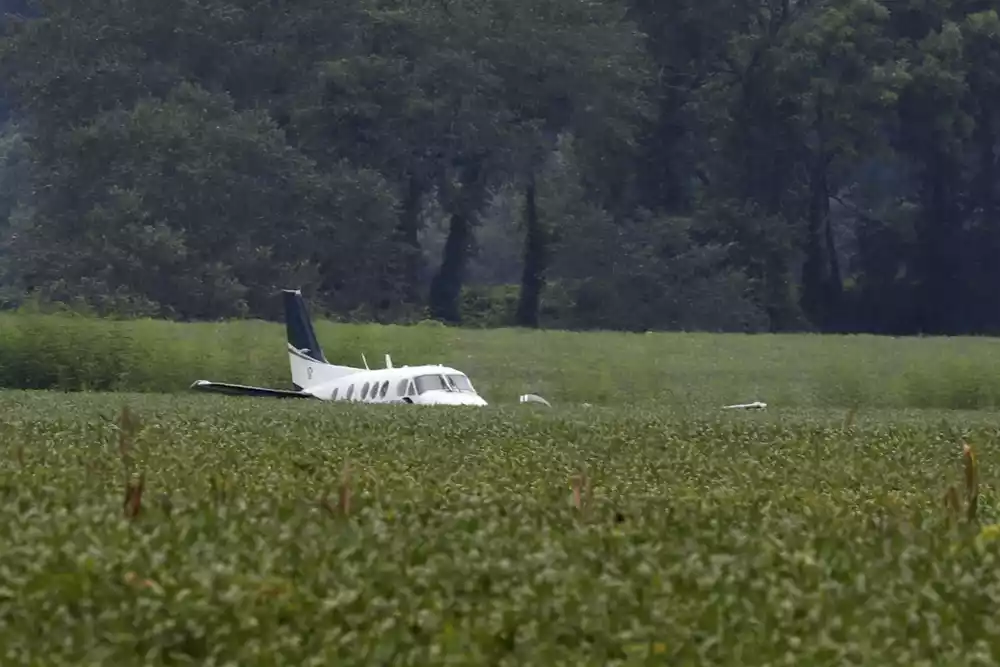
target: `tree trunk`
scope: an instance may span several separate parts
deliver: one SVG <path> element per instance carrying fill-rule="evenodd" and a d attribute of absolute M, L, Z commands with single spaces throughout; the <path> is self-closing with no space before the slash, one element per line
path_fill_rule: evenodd
<path fill-rule="evenodd" d="M 639 196 L 643 204 L 652 210 L 664 210 L 670 212 L 688 211 L 690 207 L 690 195 L 687 190 L 686 179 L 692 171 L 691 165 L 685 165 L 684 156 L 678 152 L 687 136 L 687 129 L 679 119 L 684 100 L 668 98 L 661 101 L 659 108 L 659 121 L 645 138 L 641 155 L 637 162 L 638 168 Z"/>
<path fill-rule="evenodd" d="M 1000 265 L 994 259 L 1000 255 L 1000 198 L 997 193 L 1000 182 L 997 159 L 998 141 L 995 110 L 984 104 L 977 119 L 975 141 L 979 146 L 979 165 L 973 208 L 977 206 L 981 211 L 975 243 L 975 250 L 971 253 L 973 270 L 972 284 L 968 286 L 978 306 L 969 309 L 976 315 L 970 325 L 978 332 L 1000 333 L 1000 319 L 995 310 L 987 305 L 994 301 L 994 286 L 1000 284 Z"/>
<path fill-rule="evenodd" d="M 449 231 L 444 248 L 442 262 L 431 283 L 429 299 L 430 314 L 432 318 L 452 323 L 461 322 L 460 307 L 460 299 L 465 267 L 471 234 L 470 223 L 464 211 L 451 214 Z"/>
<path fill-rule="evenodd" d="M 1000 222 L 1000 206 L 998 206 L 997 187 L 999 180 L 998 175 L 998 167 L 996 153 L 998 145 L 993 112 L 992 108 L 986 108 L 981 112 L 977 125 L 976 140 L 980 147 L 980 154 L 978 199 L 985 219 L 989 225 L 994 226 Z"/>
<path fill-rule="evenodd" d="M 728 147 L 734 159 L 737 199 L 758 204 L 762 213 L 771 219 L 774 224 L 769 232 L 784 235 L 789 233 L 784 224 L 777 223 L 786 218 L 787 183 L 792 181 L 797 162 L 797 156 L 791 145 L 787 130 L 790 111 L 767 96 L 768 82 L 757 65 L 750 65 L 740 89 L 737 116 L 739 126 Z M 763 286 L 761 295 L 764 309 L 769 316 L 771 332 L 796 330 L 801 324 L 801 307 L 792 292 L 791 256 L 784 238 L 766 244 L 762 252 L 766 255 L 761 263 Z"/>
<path fill-rule="evenodd" d="M 472 157 L 465 165 L 462 174 L 461 191 L 448 203 L 451 213 L 448 237 L 445 243 L 441 265 L 432 280 L 429 298 L 429 310 L 432 318 L 451 323 L 459 323 L 461 319 L 460 308 L 461 292 L 465 275 L 465 270 L 473 235 L 472 218 L 483 204 L 484 188 L 480 178 L 483 164 L 480 157 Z"/>
<path fill-rule="evenodd" d="M 960 288 L 963 277 L 961 255 L 962 251 L 957 232 L 962 227 L 962 216 L 957 200 L 956 175 L 958 171 L 956 161 L 944 150 L 935 147 L 926 153 L 921 201 L 922 207 L 918 232 L 919 261 L 916 322 L 919 333 L 934 335 L 955 335 L 963 332 L 962 314 L 965 309 L 967 296 Z"/>
<path fill-rule="evenodd" d="M 540 222 L 536 204 L 536 187 L 533 174 L 526 190 L 525 216 L 526 222 L 524 264 L 518 305 L 516 315 L 517 326 L 535 328 L 539 326 L 540 302 L 545 280 L 544 276 L 547 265 L 547 236 Z"/>
<path fill-rule="evenodd" d="M 830 325 L 841 331 L 844 324 L 843 319 L 844 313 L 842 309 L 843 303 L 843 281 L 833 231 L 832 222 L 830 218 L 829 195 L 826 179 L 826 172 L 824 168 L 823 188 L 825 207 L 824 229 L 827 252 L 827 259 L 829 264 L 826 296 L 830 309 L 831 320 Z"/>
<path fill-rule="evenodd" d="M 830 219 L 829 192 L 827 168 L 831 158 L 827 155 L 819 155 L 815 159 L 811 170 L 808 227 L 806 246 L 807 256 L 803 271 L 803 285 L 802 306 L 812 322 L 822 330 L 827 331 L 836 324 L 842 290 L 842 285 Z"/>
<path fill-rule="evenodd" d="M 410 176 L 408 184 L 408 188 L 400 217 L 399 236 L 402 242 L 403 262 L 403 293 L 405 301 L 410 304 L 420 303 L 421 298 L 420 282 L 421 262 L 422 257 L 419 236 L 419 221 L 420 209 L 423 193 L 423 188 L 415 177 Z"/>

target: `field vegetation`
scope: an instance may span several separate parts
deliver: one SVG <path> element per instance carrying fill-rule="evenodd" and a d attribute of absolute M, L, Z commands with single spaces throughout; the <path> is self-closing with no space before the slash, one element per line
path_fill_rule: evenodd
<path fill-rule="evenodd" d="M 706 664 L 731 665 L 987 665 L 1000 655 L 995 612 L 1000 595 L 996 541 L 997 428 L 987 413 L 799 409 L 739 414 L 659 408 L 498 406 L 468 411 L 170 395 L 0 391 L 0 541 L 0 653 L 4 665 L 269 665 L 436 664 L 573 665 Z M 966 487 L 962 467 L 976 456 L 976 476 Z"/>
<path fill-rule="evenodd" d="M 536 392 L 559 404 L 709 406 L 760 399 L 775 407 L 991 409 L 1000 405 L 1000 341 L 988 338 L 893 338 L 862 335 L 830 336 L 786 334 L 764 335 L 681 333 L 562 332 L 517 329 L 475 330 L 446 327 L 432 321 L 414 325 L 337 324 L 320 320 L 315 326 L 328 358 L 360 367 L 362 352 L 373 367 L 381 367 L 387 351 L 397 365 L 441 362 L 467 371 L 481 393 L 491 402 L 510 403 L 523 393 Z M 184 391 L 197 378 L 286 387 L 290 383 L 283 324 L 249 320 L 214 323 L 182 323 L 151 320 L 107 320 L 65 314 L 0 314 L 0 388 L 162 392 Z"/>
<path fill-rule="evenodd" d="M 15 313 L 0 316 L 0 432 L 0 661 L 5 665 L 205 665 L 498 664 L 504 665 L 775 664 L 986 665 L 1000 657 L 995 611 L 1000 595 L 997 401 L 1000 397 L 998 342 L 988 339 L 894 339 L 863 336 L 646 334 L 460 329 L 428 323 L 405 327 L 316 322 L 327 355 L 342 362 L 380 364 L 387 350 L 398 364 L 441 361 L 466 369 L 492 406 L 473 410 L 354 405 L 193 395 L 185 390 L 196 377 L 288 386 L 284 326 L 261 321 L 186 324 L 149 320 L 102 320 L 74 315 Z M 770 403 L 765 413 L 719 411 L 723 403 L 755 399 Z M 556 406 L 515 405 L 517 394 L 538 391 Z"/>
<path fill-rule="evenodd" d="M 989 3 L 952 0 L 788 0 L 753 3 L 628 0 L 357 0 L 286 3 L 232 0 L 161 2 L 0 1 L 0 665 L 801 665 L 988 665 L 1000 661 L 997 411 L 1000 406 L 1000 343 L 992 339 L 798 335 L 791 333 L 998 334 L 994 288 L 1000 281 L 1000 14 Z M 446 362 L 467 372 L 491 406 L 473 411 L 198 396 L 187 389 L 198 378 L 287 388 L 289 366 L 277 289 L 299 285 L 318 311 L 353 324 L 317 326 L 329 358 L 345 364 Z M 767 412 L 723 412 L 722 404 L 766 400 Z M 98 314 L 116 320 L 28 311 L 56 307 Z M 784 333 L 780 335 L 641 333 L 648 330 Z M 524 392 L 543 394 L 555 407 L 516 404 Z"/>

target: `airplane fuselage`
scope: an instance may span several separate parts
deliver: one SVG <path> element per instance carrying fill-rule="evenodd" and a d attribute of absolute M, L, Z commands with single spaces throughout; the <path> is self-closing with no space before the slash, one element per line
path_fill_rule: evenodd
<path fill-rule="evenodd" d="M 302 391 L 323 400 L 375 403 L 399 403 L 485 406 L 486 402 L 475 390 L 465 374 L 453 368 L 440 365 L 423 365 L 370 370 L 366 369 L 357 369 L 352 373 L 313 386 L 305 387 Z"/>
<path fill-rule="evenodd" d="M 459 405 L 484 406 L 488 403 L 478 394 L 465 374 L 453 368 L 437 364 L 394 367 L 387 353 L 385 368 L 372 370 L 362 354 L 365 369 L 330 363 L 324 355 L 300 290 L 282 290 L 285 310 L 287 345 L 293 389 L 280 389 L 202 380 L 195 381 L 191 386 L 195 390 L 233 395 L 264 396 L 279 398 L 307 398 L 331 401 L 347 401 L 369 403 L 406 403 L 422 405 Z"/>

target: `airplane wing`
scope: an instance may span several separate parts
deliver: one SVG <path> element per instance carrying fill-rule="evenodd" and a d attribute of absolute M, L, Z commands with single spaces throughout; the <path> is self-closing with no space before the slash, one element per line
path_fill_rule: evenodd
<path fill-rule="evenodd" d="M 212 382 L 204 380 L 197 380 L 189 388 L 201 391 L 231 395 L 237 395 L 282 398 L 316 398 L 315 396 L 304 391 L 267 388 L 228 383 Z"/>

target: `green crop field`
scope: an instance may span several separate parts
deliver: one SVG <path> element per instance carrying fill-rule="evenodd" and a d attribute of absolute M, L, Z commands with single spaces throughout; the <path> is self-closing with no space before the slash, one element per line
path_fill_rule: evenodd
<path fill-rule="evenodd" d="M 430 326 L 384 327 L 319 324 L 319 335 L 331 359 L 379 363 L 387 350 L 399 364 L 439 361 L 466 369 L 492 406 L 470 409 L 356 405 L 196 395 L 185 388 L 196 378 L 288 386 L 283 327 L 259 322 L 191 325 L 7 314 L 0 319 L 0 401 L 0 665 L 639 665 L 989 665 L 1000 659 L 999 494 L 1000 349 L 996 340 L 469 331 Z M 767 412 L 722 412 L 721 404 L 759 399 L 769 403 Z M 532 390 L 548 397 L 555 406 L 516 405 L 516 396 Z"/>
<path fill-rule="evenodd" d="M 467 330 L 428 325 L 393 326 L 320 323 L 315 328 L 328 357 L 335 362 L 360 366 L 363 352 L 373 367 L 382 367 L 384 353 L 391 353 L 396 365 L 444 362 L 467 372 L 478 389 L 492 403 L 515 403 L 520 393 L 538 393 L 556 404 L 708 407 L 759 400 L 775 407 L 1000 409 L 1000 340 L 985 338 L 891 338 L 866 336 L 581 333 L 513 330 Z M 196 378 L 280 387 L 291 386 L 284 325 L 257 321 L 187 324 L 152 321 L 113 321 L 53 315 L 0 314 L 0 387 L 176 392 L 186 390 Z"/>
<path fill-rule="evenodd" d="M 370 406 L 208 396 L 0 391 L 0 665 L 275 665 L 431 664 L 576 665 L 988 665 L 1000 657 L 998 544 L 996 534 L 997 429 L 994 413 L 793 409 L 748 413 L 621 406 L 511 406 L 465 409 Z M 977 514 L 969 519 L 963 475 L 963 442 L 978 456 Z M 948 512 L 942 498 L 954 486 L 958 509 Z"/>

